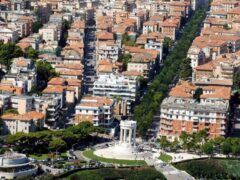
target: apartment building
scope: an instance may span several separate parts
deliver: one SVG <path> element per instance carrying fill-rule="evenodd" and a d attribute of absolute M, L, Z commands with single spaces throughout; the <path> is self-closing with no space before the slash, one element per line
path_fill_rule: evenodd
<path fill-rule="evenodd" d="M 39 34 L 42 35 L 42 39 L 46 41 L 57 41 L 59 40 L 58 36 L 58 32 L 57 27 L 53 25 L 51 26 L 46 25 L 40 29 L 39 30 Z"/>
<path fill-rule="evenodd" d="M 35 86 L 37 82 L 37 75 L 35 67 L 31 59 L 27 59 L 22 57 L 18 58 L 14 58 L 11 67 L 11 69 L 8 74 L 6 74 L 3 78 L 1 82 L 1 84 L 17 86 L 22 88 L 24 92 L 30 92 L 33 86 Z"/>
<path fill-rule="evenodd" d="M 193 69 L 193 81 L 197 84 L 211 84 L 220 85 L 231 86 L 233 85 L 233 81 L 234 73 L 238 72 L 240 67 L 239 56 L 236 55 L 240 53 L 232 54 L 224 54 L 219 56 L 214 60 L 198 66 Z"/>
<path fill-rule="evenodd" d="M 93 95 L 98 96 L 104 96 L 112 98 L 119 99 L 119 101 L 125 102 L 124 108 L 126 109 L 126 114 L 130 112 L 131 106 L 131 104 L 135 102 L 137 98 L 137 91 L 139 87 L 139 83 L 136 76 L 127 76 L 119 74 L 111 74 L 107 75 L 99 75 L 97 80 L 94 83 L 93 91 Z"/>
<path fill-rule="evenodd" d="M 161 104 L 160 129 L 159 136 L 166 136 L 168 139 L 173 141 L 175 137 L 179 137 L 183 131 L 189 134 L 203 130 L 207 130 L 209 137 L 213 138 L 226 135 L 228 121 L 229 109 L 229 102 L 231 95 L 231 88 L 222 86 L 196 86 L 190 83 L 186 82 L 179 82 L 170 92 L 169 97 L 165 98 Z M 198 90 L 202 91 L 199 97 L 195 98 L 194 99 L 194 95 Z"/>
<path fill-rule="evenodd" d="M 128 63 L 127 68 L 128 71 L 136 71 L 141 73 L 145 79 L 152 79 L 154 77 L 156 69 L 156 59 L 153 58 L 151 54 L 145 53 L 139 53 L 132 55 L 132 57 Z"/>
<path fill-rule="evenodd" d="M 105 41 L 107 42 L 102 42 L 98 44 L 97 59 L 100 60 L 108 59 L 112 61 L 112 62 L 116 62 L 118 60 L 120 52 L 120 50 L 116 43 L 115 43 L 111 41 Z"/>
<path fill-rule="evenodd" d="M 19 38 L 18 33 L 19 32 L 15 29 L 13 29 L 5 27 L 0 27 L 0 41 L 3 41 L 4 43 L 11 42 L 17 42 L 18 38 Z"/>
<path fill-rule="evenodd" d="M 3 134 L 15 134 L 18 132 L 22 132 L 27 133 L 37 131 L 37 130 L 41 130 L 44 126 L 45 115 L 44 113 L 31 111 L 24 114 L 19 115 L 13 114 L 6 114 L 1 116 L 1 120 L 3 123 Z"/>
<path fill-rule="evenodd" d="M 90 96 L 88 97 L 83 97 L 80 102 L 75 108 L 75 124 L 77 124 L 84 121 L 88 121 L 92 123 L 93 123 L 94 126 L 97 126 L 110 127 L 113 121 L 114 117 L 114 102 L 113 100 L 106 97 L 100 97 Z"/>
<path fill-rule="evenodd" d="M 43 94 L 43 96 L 34 97 L 34 102 L 33 106 L 35 110 L 35 111 L 44 113 L 46 115 L 44 127 L 50 128 L 55 128 L 57 124 L 62 118 L 62 106 L 63 108 L 62 101 L 62 97 L 56 93 L 56 94 L 49 95 L 51 94 Z"/>

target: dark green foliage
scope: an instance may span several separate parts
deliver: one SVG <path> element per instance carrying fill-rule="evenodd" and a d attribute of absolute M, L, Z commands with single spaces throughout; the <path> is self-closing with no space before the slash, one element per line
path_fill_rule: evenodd
<path fill-rule="evenodd" d="M 199 31 L 199 27 L 205 14 L 205 10 L 202 9 L 197 11 L 193 17 L 190 20 L 188 24 L 184 29 L 182 36 L 178 41 L 175 47 L 171 52 L 169 56 L 166 58 L 164 66 L 160 73 L 156 76 L 149 88 L 146 94 L 143 98 L 139 105 L 136 106 L 134 110 L 134 119 L 136 119 L 138 123 L 138 132 L 141 136 L 145 136 L 148 128 L 149 128 L 152 122 L 153 117 L 159 108 L 161 103 L 168 91 L 168 87 L 172 82 L 172 81 L 177 74 L 180 67 L 181 61 L 186 58 L 187 53 L 190 46 L 195 37 L 197 36 Z"/>
<path fill-rule="evenodd" d="M 228 24 L 224 24 L 223 27 L 225 30 L 230 30 L 231 28 L 231 26 L 230 28 Z"/>
<path fill-rule="evenodd" d="M 132 58 L 131 54 L 127 53 L 129 54 L 124 54 L 120 55 L 119 59 L 118 60 L 118 61 L 123 63 L 123 69 L 126 70 L 127 68 L 128 63 L 131 58 Z"/>
<path fill-rule="evenodd" d="M 201 88 L 197 88 L 195 91 L 194 96 L 193 94 L 193 99 L 197 101 L 198 102 L 200 102 L 200 97 L 203 93 L 203 89 Z"/>
<path fill-rule="evenodd" d="M 240 89 L 240 70 L 236 71 L 234 74 L 233 81 L 233 85 L 235 89 Z"/>
<path fill-rule="evenodd" d="M 23 56 L 23 53 L 21 49 L 13 43 L 8 43 L 4 44 L 0 43 L 0 64 L 5 65 L 7 68 L 9 70 L 12 63 L 12 59 L 15 58 L 22 56 Z"/>
<path fill-rule="evenodd" d="M 29 58 L 34 60 L 38 58 L 38 51 L 34 49 L 31 47 L 30 47 L 26 50 L 25 55 L 26 56 L 24 57 Z"/>
<path fill-rule="evenodd" d="M 157 179 L 162 180 L 166 179 L 162 174 L 158 172 L 154 169 L 148 168 L 142 168 L 140 169 L 104 169 L 90 170 L 80 171 L 74 174 L 69 176 L 67 179 L 74 180 L 98 180 L 115 179 L 134 180 L 144 179 L 145 180 L 152 180 Z"/>
<path fill-rule="evenodd" d="M 51 65 L 51 64 L 46 61 L 38 61 L 37 63 L 36 61 L 37 77 L 38 82 L 42 82 L 41 83 L 40 87 L 38 83 L 38 85 L 37 90 L 41 90 L 45 88 L 46 86 L 48 81 L 52 78 L 56 76 L 57 76 L 57 74 L 55 70 Z"/>
<path fill-rule="evenodd" d="M 229 155 L 230 154 L 232 150 L 231 145 L 230 143 L 225 141 L 222 145 L 221 148 L 221 152 L 226 155 Z"/>
<path fill-rule="evenodd" d="M 213 153 L 214 149 L 213 144 L 211 142 L 207 142 L 202 145 L 202 149 L 203 153 L 208 154 L 206 155 L 211 155 Z"/>
<path fill-rule="evenodd" d="M 34 22 L 33 23 L 32 27 L 33 33 L 38 33 L 40 28 L 44 25 L 39 21 L 41 20 L 38 20 Z"/>
<path fill-rule="evenodd" d="M 72 145 L 88 138 L 90 133 L 97 132 L 98 132 L 98 128 L 95 128 L 91 123 L 87 122 L 82 122 L 82 123 L 64 130 L 56 131 L 48 131 L 50 130 L 36 132 L 32 132 L 27 134 L 21 132 L 13 135 L 8 135 L 5 140 L 9 144 L 15 145 L 14 146 L 15 150 L 19 151 L 20 152 L 32 154 L 32 153 L 37 154 L 41 154 L 48 153 L 51 151 L 55 151 L 62 152 L 67 149 L 70 149 Z"/>
<path fill-rule="evenodd" d="M 184 58 L 182 61 L 180 68 L 180 78 L 184 80 L 186 80 L 192 76 L 192 75 L 191 59 L 189 58 Z"/>
<path fill-rule="evenodd" d="M 52 151 L 62 151 L 66 150 L 66 142 L 63 140 L 59 138 L 55 138 L 57 139 L 53 139 L 53 140 L 49 142 L 49 150 Z"/>
<path fill-rule="evenodd" d="M 8 108 L 10 109 L 6 109 L 3 113 L 4 114 L 18 114 L 18 110 L 14 108 Z"/>
<path fill-rule="evenodd" d="M 131 38 L 127 35 L 129 34 L 125 33 L 122 38 L 122 44 L 128 46 L 136 46 L 136 45 L 135 41 L 131 40 Z"/>
<path fill-rule="evenodd" d="M 70 22 L 66 20 L 64 20 L 62 24 L 62 34 L 61 38 L 59 42 L 59 46 L 62 47 L 66 46 L 66 42 L 68 35 L 68 30 L 70 27 Z"/>
<path fill-rule="evenodd" d="M 228 175 L 226 171 L 225 173 L 224 167 L 221 163 L 216 160 L 212 159 L 208 159 L 204 160 L 195 160 L 187 162 L 176 164 L 176 167 L 179 169 L 184 170 L 190 174 L 194 177 L 198 179 L 228 179 Z"/>
<path fill-rule="evenodd" d="M 163 52 L 164 54 L 168 54 L 170 49 L 171 49 L 174 44 L 174 42 L 171 38 L 167 37 L 165 37 L 163 43 Z"/>

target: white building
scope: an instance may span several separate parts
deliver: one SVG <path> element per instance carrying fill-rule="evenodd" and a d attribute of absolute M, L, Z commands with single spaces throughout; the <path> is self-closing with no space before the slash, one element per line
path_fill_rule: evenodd
<path fill-rule="evenodd" d="M 92 122 L 94 126 L 101 126 L 108 127 L 112 124 L 114 117 L 114 111 L 113 113 L 114 107 L 114 101 L 111 99 L 104 97 L 96 97 L 92 96 L 90 97 L 84 97 L 80 102 L 75 108 L 76 115 L 75 118 L 75 124 L 77 124 L 83 121 L 88 121 Z"/>
<path fill-rule="evenodd" d="M 144 47 L 146 48 L 144 49 L 157 50 L 159 53 L 159 62 L 162 63 L 162 58 L 163 44 L 159 42 L 155 42 L 150 40 L 150 41 L 147 42 Z"/>
<path fill-rule="evenodd" d="M 35 86 L 37 82 L 37 75 L 35 67 L 32 60 L 21 57 L 19 58 L 14 58 L 12 63 L 10 72 L 7 74 L 5 76 L 1 82 L 1 84 L 6 84 L 15 86 L 23 88 L 23 91 L 26 92 L 30 92 L 33 86 Z"/>
<path fill-rule="evenodd" d="M 29 176 L 36 175 L 37 173 L 38 167 L 31 164 L 28 158 L 24 154 L 12 153 L 13 152 L 9 153 L 9 152 L 0 156 L 0 179 L 15 179 L 20 176 Z"/>
<path fill-rule="evenodd" d="M 44 126 L 44 124 L 45 114 L 40 112 L 31 111 L 24 114 L 19 115 L 17 114 L 5 114 L 2 116 L 1 117 L 1 121 L 3 121 L 3 134 L 15 134 L 18 132 L 22 132 L 27 133 L 42 129 Z"/>
<path fill-rule="evenodd" d="M 94 82 L 93 93 L 93 95 L 98 96 L 105 96 L 117 99 L 117 98 L 127 103 L 127 112 L 129 112 L 131 107 L 131 103 L 135 102 L 135 101 L 137 97 L 137 92 L 139 85 L 138 81 L 136 76 L 124 76 L 120 74 L 111 74 L 107 75 L 99 75 L 98 79 Z"/>
<path fill-rule="evenodd" d="M 1 40 L 5 42 L 3 43 L 8 43 L 5 41 L 16 42 L 17 42 L 19 36 L 18 35 L 18 31 L 16 29 L 12 29 L 4 27 L 0 27 L 0 42 Z"/>
<path fill-rule="evenodd" d="M 51 25 L 47 25 L 45 26 L 40 29 L 39 30 L 39 34 L 42 35 L 42 39 L 46 41 L 57 41 L 61 38 L 58 38 L 58 31 L 57 26 L 53 25 L 49 26 Z"/>
<path fill-rule="evenodd" d="M 118 48 L 117 44 L 113 43 L 109 43 L 107 44 L 103 43 L 98 46 L 98 51 L 97 56 L 98 60 L 104 60 L 108 59 L 112 61 L 112 62 L 116 62 L 118 60 L 119 54 L 119 46 Z"/>

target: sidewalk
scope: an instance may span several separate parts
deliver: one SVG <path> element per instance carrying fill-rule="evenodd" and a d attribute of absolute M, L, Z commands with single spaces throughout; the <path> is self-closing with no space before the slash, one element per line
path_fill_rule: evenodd
<path fill-rule="evenodd" d="M 156 170 L 162 173 L 167 179 L 168 180 L 192 180 L 196 179 L 184 171 L 180 171 L 170 164 L 168 164 L 158 159 L 159 155 L 158 153 L 154 153 L 152 158 L 153 158 L 151 162 L 150 160 L 151 164 L 153 161 L 153 164 Z M 147 160 L 146 162 L 148 163 Z"/>

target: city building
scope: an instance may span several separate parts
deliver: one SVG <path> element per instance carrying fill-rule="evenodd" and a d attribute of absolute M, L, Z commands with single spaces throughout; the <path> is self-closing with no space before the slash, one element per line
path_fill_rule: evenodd
<path fill-rule="evenodd" d="M 0 175 L 1 179 L 15 179 L 19 177 L 33 176 L 37 175 L 38 167 L 32 164 L 31 163 L 29 159 L 28 159 L 26 155 L 13 152 L 6 152 L 5 154 L 1 155 L 0 156 Z"/>
<path fill-rule="evenodd" d="M 109 74 L 107 75 L 99 75 L 97 80 L 94 83 L 93 91 L 93 95 L 98 96 L 102 96 L 100 97 L 106 96 L 114 99 L 118 99 L 118 101 L 123 102 L 124 102 L 124 106 L 122 107 L 124 114 L 128 114 L 129 113 L 133 103 L 136 101 L 137 97 L 137 91 L 139 87 L 139 83 L 136 76 L 127 76 L 119 74 Z"/>
<path fill-rule="evenodd" d="M 85 96 L 87 97 L 83 97 L 80 102 L 75 108 L 75 124 L 77 124 L 84 121 L 88 121 L 92 123 L 93 123 L 94 126 L 97 126 L 110 127 L 113 121 L 114 117 L 114 102 L 113 100 L 106 97 L 101 97 L 89 96 Z"/>
<path fill-rule="evenodd" d="M 39 130 L 40 130 L 44 127 L 45 115 L 44 113 L 31 111 L 24 114 L 19 114 L 21 115 L 15 114 L 5 114 L 1 116 L 1 120 L 3 123 L 3 134 L 15 134 L 18 132 L 22 132 L 26 133 L 33 132 Z"/>
<path fill-rule="evenodd" d="M 172 141 L 180 136 L 183 131 L 189 134 L 202 130 L 206 130 L 210 138 L 213 138 L 226 135 L 228 125 L 229 107 L 229 102 L 231 95 L 231 88 L 223 86 L 197 86 L 187 82 L 182 81 L 177 84 L 170 92 L 168 97 L 164 99 L 161 105 L 160 128 L 159 136 L 165 136 Z"/>

